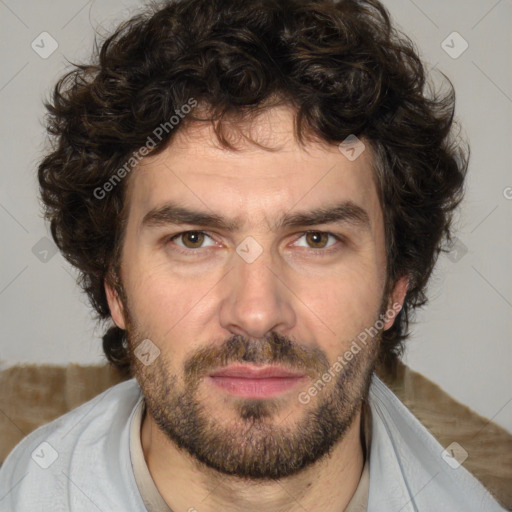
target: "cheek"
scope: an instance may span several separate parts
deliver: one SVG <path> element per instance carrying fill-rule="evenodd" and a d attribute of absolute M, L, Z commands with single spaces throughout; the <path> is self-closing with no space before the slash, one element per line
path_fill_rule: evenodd
<path fill-rule="evenodd" d="M 130 299 L 130 309 L 139 329 L 146 337 L 150 338 L 169 359 L 169 366 L 179 373 L 185 358 L 204 344 L 207 325 L 211 320 L 215 306 L 215 294 L 212 289 L 220 278 L 213 274 L 195 275 L 190 278 L 181 276 L 171 270 L 168 264 L 146 264 L 135 264 L 131 268 L 137 270 L 132 273 L 130 281 L 131 286 L 128 291 Z"/>
<path fill-rule="evenodd" d="M 130 306 L 132 313 L 135 317 L 140 328 L 147 332 L 151 332 L 155 336 L 161 336 L 171 332 L 193 308 L 200 296 L 200 285 L 197 281 L 193 283 L 187 280 L 178 279 L 171 275 L 168 268 L 161 265 L 149 265 L 143 262 L 132 265 L 133 270 L 127 281 L 129 285 L 128 293 Z"/>
<path fill-rule="evenodd" d="M 315 332 L 322 333 L 323 340 L 331 339 L 331 347 L 338 349 L 340 344 L 349 341 L 365 328 L 373 324 L 379 313 L 383 286 L 374 262 L 351 267 L 346 267 L 330 274 L 328 278 L 324 277 L 320 280 L 315 280 L 313 288 L 310 280 L 303 280 L 297 294 L 307 307 L 305 313 Z"/>

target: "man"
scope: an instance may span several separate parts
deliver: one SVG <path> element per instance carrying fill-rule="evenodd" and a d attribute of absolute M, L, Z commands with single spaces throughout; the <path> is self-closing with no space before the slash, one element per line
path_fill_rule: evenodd
<path fill-rule="evenodd" d="M 76 68 L 55 86 L 48 128 L 58 143 L 38 167 L 41 193 L 55 241 L 65 256 L 81 271 L 81 282 L 100 318 L 114 320 L 102 341 L 110 362 L 134 377 L 31 434 L 14 449 L 0 471 L 1 510 L 144 511 L 330 511 L 503 510 L 462 466 L 446 464 L 442 448 L 375 375 L 376 367 L 392 370 L 407 334 L 408 314 L 426 301 L 425 287 L 444 241 L 450 238 L 450 215 L 461 199 L 467 163 L 464 151 L 450 138 L 454 94 L 436 100 L 424 96 L 425 71 L 410 42 L 392 29 L 386 10 L 376 1 L 285 1 L 185 0 L 170 2 L 127 21 L 103 44 L 97 62 Z"/>

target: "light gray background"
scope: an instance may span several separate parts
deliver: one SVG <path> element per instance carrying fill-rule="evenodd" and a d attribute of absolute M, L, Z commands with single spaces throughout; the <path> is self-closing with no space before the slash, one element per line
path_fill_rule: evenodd
<path fill-rule="evenodd" d="M 418 315 L 408 347 L 406 363 L 438 384 L 458 400 L 512 432 L 512 352 L 511 347 L 512 319 L 512 175 L 511 171 L 512 95 L 511 36 L 512 5 L 510 0 L 477 0 L 469 1 L 384 0 L 397 23 L 413 38 L 430 67 L 436 66 L 451 78 L 457 93 L 457 115 L 471 144 L 472 153 L 466 198 L 457 220 L 459 252 L 441 256 L 430 290 L 431 303 Z M 48 232 L 40 216 L 35 175 L 36 165 L 44 150 L 43 99 L 66 66 L 66 58 L 74 62 L 86 60 L 92 46 L 94 29 L 109 30 L 141 3 L 116 0 L 107 2 L 75 0 L 29 1 L 0 0 L 2 75 L 0 81 L 1 127 L 1 159 L 0 222 L 2 237 L 0 284 L 0 364 L 4 367 L 21 362 L 65 364 L 71 362 L 87 364 L 102 362 L 101 331 L 95 325 L 84 295 L 79 292 L 74 280 L 75 273 L 59 254 L 47 254 L 45 264 L 31 250 Z M 58 42 L 58 49 L 46 59 L 41 58 L 30 46 L 44 30 Z M 456 30 L 470 46 L 455 60 L 443 50 L 441 43 Z M 460 39 L 449 37 L 446 43 L 456 52 L 462 48 Z"/>

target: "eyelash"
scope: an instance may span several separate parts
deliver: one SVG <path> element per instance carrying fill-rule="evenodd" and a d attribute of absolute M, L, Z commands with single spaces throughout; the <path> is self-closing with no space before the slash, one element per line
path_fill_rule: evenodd
<path fill-rule="evenodd" d="M 165 245 L 186 234 L 191 233 L 197 233 L 205 235 L 213 240 L 213 237 L 208 234 L 207 232 L 198 230 L 188 230 L 176 234 L 166 238 L 164 241 Z M 310 248 L 305 248 L 306 251 L 317 255 L 324 254 L 330 254 L 335 251 L 339 250 L 338 244 L 335 244 L 325 249 L 319 248 L 320 249 Z M 344 238 L 331 232 L 311 230 L 302 232 L 297 240 L 310 233 L 326 234 L 335 238 L 337 242 L 343 243 L 345 242 Z M 200 247 L 195 249 L 185 249 L 176 245 L 176 249 L 179 253 L 188 255 L 189 256 L 194 252 L 198 253 L 200 249 L 205 249 Z"/>

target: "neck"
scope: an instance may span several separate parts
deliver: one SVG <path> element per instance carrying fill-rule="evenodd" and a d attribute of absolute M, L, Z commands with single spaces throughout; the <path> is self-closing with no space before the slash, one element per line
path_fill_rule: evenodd
<path fill-rule="evenodd" d="M 157 488 L 169 507 L 175 511 L 180 510 L 208 512 L 223 510 L 230 512 L 242 511 L 247 512 L 291 512 L 309 510 L 321 510 L 325 512 L 339 512 L 344 510 L 355 492 L 361 476 L 364 460 L 360 434 L 361 414 L 360 410 L 342 440 L 325 456 L 299 473 L 279 480 L 249 480 L 223 474 L 201 464 L 187 452 L 180 449 L 164 435 L 149 414 L 145 414 L 141 431 L 141 442 L 147 465 Z"/>

